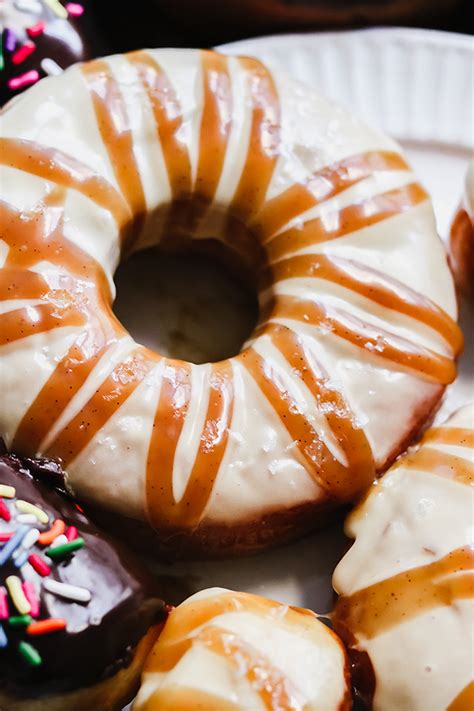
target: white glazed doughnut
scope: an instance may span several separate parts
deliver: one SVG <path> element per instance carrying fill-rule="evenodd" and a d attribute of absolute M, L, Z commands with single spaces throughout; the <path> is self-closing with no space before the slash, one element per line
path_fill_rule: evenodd
<path fill-rule="evenodd" d="M 334 585 L 340 597 L 333 614 L 335 629 L 353 650 L 356 674 L 354 680 L 369 707 L 377 711 L 396 709 L 411 711 L 471 711 L 474 703 L 474 685 L 472 659 L 474 644 L 474 557 L 473 534 L 474 490 L 474 404 L 457 411 L 444 425 L 427 431 L 420 447 L 404 456 L 371 490 L 365 502 L 351 514 L 346 525 L 347 534 L 357 540 L 335 570 Z"/>
<path fill-rule="evenodd" d="M 431 203 L 394 142 L 284 75 L 273 75 L 256 60 L 190 50 L 151 50 L 94 61 L 38 83 L 9 106 L 1 118 L 2 240 L 0 244 L 0 392 L 0 431 L 9 447 L 30 455 L 40 454 L 62 460 L 74 495 L 136 520 L 148 522 L 164 539 L 200 541 L 205 549 L 250 550 L 291 537 L 321 520 L 321 512 L 355 499 L 415 435 L 437 405 L 447 383 L 455 378 L 454 359 L 461 346 L 452 281 L 436 231 Z M 258 328 L 240 355 L 219 363 L 199 365 L 163 358 L 136 343 L 112 315 L 113 274 L 122 256 L 155 243 L 171 249 L 214 236 L 234 262 L 252 273 L 259 292 L 261 316 Z"/>
<path fill-rule="evenodd" d="M 347 657 L 342 643 L 311 611 L 287 606 L 256 595 L 213 588 L 195 594 L 171 612 L 159 639 L 149 657 L 144 670 L 140 692 L 134 705 L 134 711 L 166 711 L 185 709 L 189 711 L 274 711 L 286 709 L 294 711 L 347 711 L 350 707 L 350 689 Z"/>

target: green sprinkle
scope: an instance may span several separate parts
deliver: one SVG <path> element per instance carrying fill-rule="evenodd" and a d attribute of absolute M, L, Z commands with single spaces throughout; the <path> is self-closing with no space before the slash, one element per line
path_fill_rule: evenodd
<path fill-rule="evenodd" d="M 18 648 L 20 653 L 23 658 L 30 666 L 37 667 L 42 664 L 42 659 L 39 653 L 33 646 L 26 642 L 21 641 Z"/>
<path fill-rule="evenodd" d="M 55 547 L 50 547 L 45 551 L 47 556 L 54 560 L 61 559 L 73 553 L 82 548 L 85 544 L 84 538 L 78 538 L 63 545 L 59 545 Z"/>
<path fill-rule="evenodd" d="M 33 621 L 31 616 L 27 614 L 28 615 L 15 616 L 11 616 L 8 620 L 9 625 L 12 626 L 26 626 L 32 623 Z"/>

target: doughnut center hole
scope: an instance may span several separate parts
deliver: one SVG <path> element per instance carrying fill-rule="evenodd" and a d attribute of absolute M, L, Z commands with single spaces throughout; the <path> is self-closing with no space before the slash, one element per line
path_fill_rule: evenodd
<path fill-rule="evenodd" d="M 256 326 L 259 314 L 257 292 L 250 279 L 242 277 L 213 256 L 192 253 L 187 250 L 171 253 L 155 247 L 136 252 L 119 266 L 114 278 L 117 294 L 113 307 L 114 313 L 136 341 L 168 357 L 185 360 L 195 363 L 215 362 L 238 354 Z"/>

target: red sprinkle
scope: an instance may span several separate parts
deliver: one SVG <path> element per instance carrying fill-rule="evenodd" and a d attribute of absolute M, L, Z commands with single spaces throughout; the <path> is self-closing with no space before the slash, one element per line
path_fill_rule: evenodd
<path fill-rule="evenodd" d="M 16 65 L 20 64 L 28 58 L 36 49 L 36 45 L 31 41 L 29 40 L 23 44 L 12 56 L 12 63 Z"/>
<path fill-rule="evenodd" d="M 78 535 L 78 529 L 74 526 L 70 526 L 67 530 L 65 534 L 68 541 L 69 542 L 73 541 L 73 540 L 77 539 Z"/>
<path fill-rule="evenodd" d="M 66 621 L 61 618 L 50 618 L 37 622 L 33 623 L 27 626 L 26 631 L 28 634 L 37 636 L 65 629 L 66 625 Z"/>
<path fill-rule="evenodd" d="M 51 568 L 47 564 L 39 555 L 35 554 L 29 554 L 28 561 L 34 569 L 40 576 L 45 577 L 49 576 L 51 572 Z"/>
<path fill-rule="evenodd" d="M 32 70 L 13 78 L 8 81 L 8 87 L 11 89 L 16 90 L 35 83 L 39 80 L 40 76 L 37 70 Z"/>
<path fill-rule="evenodd" d="M 40 613 L 40 605 L 39 600 L 36 594 L 35 587 L 31 581 L 26 581 L 22 583 L 22 588 L 25 596 L 27 600 L 30 604 L 31 609 L 29 614 L 34 618 L 38 617 Z"/>
<path fill-rule="evenodd" d="M 71 3 L 73 2 L 65 4 L 66 9 L 71 16 L 79 17 L 80 16 L 84 13 L 84 7 L 78 3 Z"/>
<path fill-rule="evenodd" d="M 7 594 L 5 588 L 0 587 L 0 620 L 4 620 L 9 618 L 9 614 Z"/>
<path fill-rule="evenodd" d="M 50 545 L 58 536 L 63 534 L 66 528 L 65 522 L 60 519 L 56 519 L 49 530 L 44 532 L 39 535 L 38 541 L 40 545 Z"/>
<path fill-rule="evenodd" d="M 8 541 L 13 536 L 13 532 L 7 532 L 1 533 L 0 531 L 0 543 L 4 543 Z"/>
<path fill-rule="evenodd" d="M 45 27 L 45 23 L 42 21 L 40 21 L 35 24 L 27 28 L 27 33 L 29 37 L 36 37 L 40 35 L 44 32 Z"/>
<path fill-rule="evenodd" d="M 7 522 L 11 521 L 11 515 L 8 509 L 2 499 L 0 497 L 0 518 L 1 518 Z"/>

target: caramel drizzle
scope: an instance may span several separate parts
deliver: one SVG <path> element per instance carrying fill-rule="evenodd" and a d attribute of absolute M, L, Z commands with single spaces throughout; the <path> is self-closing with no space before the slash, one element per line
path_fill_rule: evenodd
<path fill-rule="evenodd" d="M 92 397 L 56 436 L 45 452 L 45 456 L 60 459 L 65 468 L 73 461 L 97 433 L 132 394 L 156 364 L 158 357 L 142 347 L 137 347 L 135 351 L 120 363 L 116 365 L 110 374 L 98 388 Z"/>
<path fill-rule="evenodd" d="M 188 149 L 180 137 L 183 126 L 183 114 L 181 106 L 175 91 L 166 73 L 155 59 L 145 51 L 138 51 L 128 54 L 127 58 L 135 68 L 148 96 L 152 109 L 158 136 L 167 170 L 173 200 L 186 199 L 191 196 L 192 190 L 191 165 Z"/>
<path fill-rule="evenodd" d="M 0 138 L 0 163 L 51 182 L 61 187 L 75 190 L 93 201 L 112 215 L 119 229 L 124 228 L 131 218 L 130 210 L 120 193 L 109 183 L 103 178 L 99 176 L 88 166 L 78 161 L 74 158 L 54 148 L 46 148 L 32 141 L 7 138 Z"/>
<path fill-rule="evenodd" d="M 301 698 L 300 692 L 294 688 L 288 678 L 263 655 L 232 632 L 209 623 L 215 618 L 227 612 L 237 612 L 248 611 L 269 619 L 272 624 L 284 627 L 321 645 L 321 639 L 310 624 L 304 618 L 299 611 L 291 608 L 286 609 L 277 603 L 245 593 L 223 593 L 217 597 L 213 597 L 184 604 L 171 614 L 160 638 L 146 664 L 145 673 L 168 673 L 174 668 L 194 644 L 201 644 L 227 660 L 229 664 L 243 672 L 254 690 L 260 697 L 265 708 L 269 711 L 304 711 L 308 708 Z M 166 704 L 166 691 L 163 687 L 163 700 Z M 198 708 L 191 702 L 189 709 Z"/>
<path fill-rule="evenodd" d="M 428 195 L 418 183 L 413 183 L 401 188 L 397 188 L 382 194 L 361 201 L 330 213 L 326 216 L 313 219 L 305 223 L 303 228 L 293 227 L 275 236 L 266 243 L 267 254 L 270 263 L 275 262 L 299 250 L 346 236 L 400 214 L 428 199 Z"/>
<path fill-rule="evenodd" d="M 252 121 L 250 133 L 250 138 L 246 159 L 237 188 L 229 208 L 230 213 L 247 222 L 256 214 L 264 203 L 268 188 L 279 156 L 281 114 L 278 93 L 272 76 L 268 69 L 257 60 L 252 58 L 239 58 L 239 62 L 249 74 L 251 85 L 251 99 L 253 106 Z"/>
<path fill-rule="evenodd" d="M 340 500 L 352 500 L 370 485 L 375 477 L 375 466 L 370 446 L 362 428 L 357 425 L 353 415 L 343 397 L 324 371 L 320 363 L 316 363 L 321 373 L 317 376 L 314 371 L 314 366 L 309 363 L 301 340 L 295 332 L 284 326 L 273 324 L 266 331 L 273 343 L 283 356 L 291 369 L 292 375 L 297 376 L 306 386 L 317 403 L 318 409 L 325 417 L 330 428 L 346 457 L 347 465 L 341 464 L 314 430 L 302 413 L 296 414 L 298 408 L 286 390 L 271 387 L 270 382 L 262 383 L 262 378 L 267 381 L 267 372 L 260 361 L 257 371 L 255 359 L 245 359 L 246 364 L 261 389 L 266 388 L 266 394 L 291 436 L 295 438 L 299 448 L 306 461 L 314 471 L 317 480 L 329 494 Z M 275 400 L 279 397 L 279 407 L 275 409 Z M 280 379 L 273 378 L 274 383 Z"/>
<path fill-rule="evenodd" d="M 474 550 L 469 547 L 462 547 L 451 552 L 441 559 L 419 567 L 405 571 L 347 596 L 340 596 L 333 614 L 336 628 L 347 639 L 348 634 L 359 639 L 371 639 L 400 624 L 440 606 L 451 606 L 457 601 L 474 597 Z"/>
<path fill-rule="evenodd" d="M 229 360 L 213 365 L 209 383 L 209 402 L 197 454 L 182 498 L 176 502 L 173 491 L 173 471 L 176 451 L 187 413 L 191 396 L 191 370 L 188 364 L 172 362 L 165 368 L 148 454 L 146 484 L 149 517 L 156 528 L 182 527 L 193 528 L 199 524 L 211 495 L 226 448 L 233 411 L 234 399 L 232 371 Z"/>
<path fill-rule="evenodd" d="M 405 457 L 397 465 L 407 469 L 412 469 L 431 472 L 430 474 L 447 478 L 465 485 L 474 485 L 474 462 L 446 452 L 426 446 L 422 446 L 414 455 Z"/>
<path fill-rule="evenodd" d="M 461 691 L 458 695 L 451 703 L 447 709 L 447 711 L 472 711 L 474 704 L 474 681 L 470 681 Z"/>
<path fill-rule="evenodd" d="M 146 199 L 134 152 L 133 137 L 123 98 L 119 85 L 112 75 L 109 65 L 105 60 L 95 60 L 82 65 L 81 70 L 86 81 L 91 95 L 99 130 L 121 191 L 130 208 L 133 217 L 134 231 L 127 233 L 124 247 L 127 251 L 132 247 L 144 220 L 146 209 Z"/>
<path fill-rule="evenodd" d="M 209 205 L 213 200 L 221 175 L 230 135 L 232 120 L 232 103 L 231 82 L 228 66 L 228 57 L 209 51 L 200 51 L 203 76 L 203 108 L 200 133 L 197 172 L 194 193 L 194 197 L 205 206 Z"/>
<path fill-rule="evenodd" d="M 291 437 L 295 442 L 305 462 L 307 470 L 319 486 L 326 492 L 326 496 L 346 500 L 352 498 L 354 490 L 358 491 L 361 484 L 356 477 L 352 480 L 352 473 L 349 468 L 345 468 L 334 456 L 304 414 L 298 409 L 297 405 L 281 380 L 278 372 L 272 364 L 266 361 L 253 349 L 249 349 L 239 356 L 239 358 L 257 384 L 260 390 L 269 402 Z M 299 377 L 303 376 L 300 371 Z"/>
<path fill-rule="evenodd" d="M 313 207 L 331 198 L 368 177 L 377 171 L 410 170 L 402 155 L 392 152 L 370 151 L 345 158 L 331 166 L 327 166 L 310 176 L 304 184 L 294 184 L 276 197 L 266 201 L 262 208 L 253 221 L 253 225 L 261 239 L 264 243 L 289 222 Z"/>
<path fill-rule="evenodd" d="M 474 448 L 474 431 L 471 429 L 460 427 L 433 427 L 426 432 L 423 438 L 423 443 L 436 443 L 448 445 L 454 445 L 459 447 Z"/>
<path fill-rule="evenodd" d="M 39 299 L 46 295 L 50 289 L 43 276 L 38 273 L 17 268 L 4 267 L 0 271 L 0 301 L 4 301 L 22 299 Z"/>
<path fill-rule="evenodd" d="M 455 356 L 460 353 L 463 343 L 462 333 L 456 322 L 444 311 L 429 299 L 411 289 L 400 282 L 364 265 L 363 267 L 353 261 L 321 254 L 296 255 L 278 262 L 269 267 L 263 277 L 264 283 L 268 284 L 299 277 L 307 277 L 326 280 L 357 293 L 381 306 L 408 316 L 428 326 L 437 332 L 450 347 Z M 361 271 L 361 276 L 357 276 L 353 273 L 354 269 Z"/>

